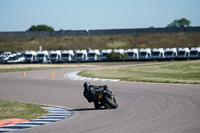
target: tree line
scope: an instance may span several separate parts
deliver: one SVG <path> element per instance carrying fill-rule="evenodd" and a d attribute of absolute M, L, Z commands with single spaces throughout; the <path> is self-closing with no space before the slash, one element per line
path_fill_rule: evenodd
<path fill-rule="evenodd" d="M 186 19 L 187 18 L 183 18 L 175 20 L 166 26 L 166 27 L 170 28 L 169 27 L 179 28 L 186 27 L 190 27 L 191 21 Z M 26 31 L 55 31 L 53 30 L 55 29 L 50 26 L 44 25 L 46 24 L 42 24 L 40 25 L 33 25 Z"/>

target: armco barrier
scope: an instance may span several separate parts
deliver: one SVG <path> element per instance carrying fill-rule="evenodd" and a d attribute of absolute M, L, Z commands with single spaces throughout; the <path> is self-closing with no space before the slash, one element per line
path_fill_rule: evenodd
<path fill-rule="evenodd" d="M 129 34 L 150 33 L 168 33 L 185 32 L 200 32 L 200 27 L 186 27 L 182 28 L 147 28 L 129 29 L 113 29 L 95 30 L 71 30 L 53 31 L 35 31 L 17 32 L 0 32 L 0 38 L 11 37 L 49 37 L 66 36 L 94 36 L 111 35 Z"/>

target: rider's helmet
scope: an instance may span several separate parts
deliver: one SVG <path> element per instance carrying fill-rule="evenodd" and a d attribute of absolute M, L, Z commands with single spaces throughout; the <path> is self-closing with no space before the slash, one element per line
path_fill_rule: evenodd
<path fill-rule="evenodd" d="M 84 88 L 88 88 L 90 85 L 90 83 L 89 82 L 85 82 L 83 85 Z"/>
<path fill-rule="evenodd" d="M 104 90 L 108 91 L 108 89 L 107 85 L 103 85 Z"/>

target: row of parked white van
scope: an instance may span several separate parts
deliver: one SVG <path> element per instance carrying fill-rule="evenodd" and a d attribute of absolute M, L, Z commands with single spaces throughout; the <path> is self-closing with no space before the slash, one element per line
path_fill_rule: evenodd
<path fill-rule="evenodd" d="M 200 56 L 200 47 L 195 47 L 197 48 L 164 48 L 156 48 L 152 49 L 148 48 L 144 49 L 117 49 L 111 50 L 113 49 L 109 49 L 97 50 L 99 49 L 91 50 L 92 49 L 86 50 L 68 50 L 60 51 L 62 50 L 48 51 L 37 51 L 39 52 L 33 51 L 26 51 L 24 52 L 11 54 L 11 52 L 5 52 L 1 55 L 0 56 L 0 62 L 7 63 L 15 63 L 24 62 L 31 63 L 35 62 L 44 63 L 49 63 L 75 61 L 89 61 L 104 60 L 108 60 L 108 56 L 113 52 L 117 54 L 122 55 L 127 54 L 130 59 L 148 59 L 169 58 L 184 58 L 195 57 L 199 58 Z"/>
<path fill-rule="evenodd" d="M 9 52 L 4 52 L 4 53 L 0 55 L 0 63 L 18 63 L 26 61 L 25 60 L 24 54 L 20 52 L 13 53 Z"/>

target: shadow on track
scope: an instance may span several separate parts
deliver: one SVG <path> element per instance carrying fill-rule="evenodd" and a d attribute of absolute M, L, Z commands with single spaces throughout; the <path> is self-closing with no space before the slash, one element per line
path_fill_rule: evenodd
<path fill-rule="evenodd" d="M 82 108 L 78 109 L 72 109 L 68 111 L 87 111 L 100 110 L 106 110 L 106 108 L 94 109 L 96 108 Z"/>

